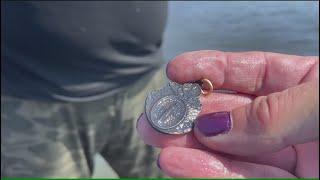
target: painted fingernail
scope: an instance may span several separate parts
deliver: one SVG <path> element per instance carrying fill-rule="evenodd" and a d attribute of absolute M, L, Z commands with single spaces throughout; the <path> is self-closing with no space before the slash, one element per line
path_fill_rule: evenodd
<path fill-rule="evenodd" d="M 231 128 L 232 124 L 231 119 L 230 112 L 215 112 L 217 113 L 212 113 L 203 115 L 198 118 L 195 124 L 196 128 L 203 134 L 206 136 L 215 136 L 219 134 L 224 134 L 229 132 Z"/>
<path fill-rule="evenodd" d="M 137 120 L 136 123 L 136 129 L 138 129 L 138 125 L 139 121 L 141 118 L 143 114 L 142 112 L 141 114 Z"/>
<path fill-rule="evenodd" d="M 157 161 L 157 165 L 159 169 L 161 169 L 160 162 L 159 160 L 160 156 L 158 156 Z"/>

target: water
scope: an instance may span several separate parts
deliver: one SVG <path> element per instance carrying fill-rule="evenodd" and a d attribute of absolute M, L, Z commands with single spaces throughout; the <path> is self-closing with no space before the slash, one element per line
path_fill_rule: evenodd
<path fill-rule="evenodd" d="M 184 52 L 188 51 L 210 49 L 228 51 L 243 51 L 256 50 L 277 52 L 301 55 L 318 55 L 319 47 L 319 2 L 273 2 L 269 1 L 259 2 L 227 2 L 201 1 L 195 2 L 189 1 L 185 2 L 181 1 L 171 1 L 169 4 L 169 12 L 167 28 L 164 37 L 164 52 L 166 60 L 170 60 L 175 56 Z M 115 173 L 104 162 L 100 156 L 97 156 L 96 169 L 94 177 L 117 177 Z"/>
<path fill-rule="evenodd" d="M 287 1 L 283 2 L 268 1 L 258 2 L 226 2 L 202 1 L 198 2 L 188 1 L 173 1 L 169 3 L 169 15 L 167 27 L 164 38 L 164 49 L 166 60 L 170 60 L 174 56 L 187 51 L 210 49 L 228 51 L 243 51 L 256 50 L 277 52 L 301 55 L 318 55 L 319 47 L 319 3 L 315 1 L 305 2 L 291 2 Z"/>

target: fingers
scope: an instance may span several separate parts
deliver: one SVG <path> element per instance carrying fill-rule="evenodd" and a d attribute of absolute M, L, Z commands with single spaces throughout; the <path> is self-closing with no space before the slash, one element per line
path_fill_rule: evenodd
<path fill-rule="evenodd" d="M 196 81 L 203 78 L 207 78 L 214 84 L 215 88 L 232 90 L 244 93 L 259 95 L 263 95 L 284 90 L 288 88 L 307 81 L 317 80 L 319 71 L 319 61 L 318 57 L 306 57 L 264 52 L 248 52 L 236 53 L 216 51 L 195 51 L 182 54 L 173 59 L 167 66 L 167 76 L 172 80 L 180 83 Z"/>
<path fill-rule="evenodd" d="M 186 147 L 207 150 L 208 148 L 199 143 L 192 132 L 182 135 L 170 135 L 161 133 L 152 128 L 144 114 L 138 119 L 137 126 L 137 130 L 140 137 L 145 143 L 153 146 L 162 148 L 170 146 Z M 251 102 L 253 98 L 248 96 L 235 94 L 230 94 L 214 93 L 201 99 L 203 106 L 201 114 L 205 114 L 218 111 L 230 111 L 235 108 L 242 106 Z M 291 172 L 295 163 L 295 152 L 292 148 L 288 148 L 278 152 L 270 154 L 265 154 L 264 156 L 244 157 L 232 157 L 243 161 L 256 162 L 263 164 L 276 166 L 280 168 L 285 169 Z"/>
<path fill-rule="evenodd" d="M 296 165 L 296 169 L 295 173 L 298 177 L 311 178 L 319 178 L 319 141 L 313 141 L 315 142 L 311 142 L 303 144 L 296 145 L 295 148 L 297 152 L 298 155 L 298 159 Z"/>
<path fill-rule="evenodd" d="M 202 148 L 203 146 L 194 138 L 193 133 L 189 133 L 181 135 L 176 135 L 164 134 L 157 131 L 153 128 L 152 128 L 147 119 L 145 114 L 143 114 L 139 119 L 137 125 L 138 132 L 140 137 L 146 144 L 156 147 L 157 147 L 178 146 L 183 147 Z"/>
<path fill-rule="evenodd" d="M 163 148 L 171 146 L 190 148 L 206 150 L 211 151 L 208 148 L 199 143 L 199 142 L 194 136 L 192 132 L 187 134 L 181 135 L 170 135 L 161 133 L 153 129 L 147 120 L 145 115 L 142 115 L 138 122 L 138 129 L 139 135 L 145 143 L 155 147 Z M 288 147 L 278 152 L 267 154 L 262 155 L 264 156 L 241 157 L 235 156 L 231 157 L 241 161 L 252 162 L 262 164 L 275 166 L 286 170 L 290 172 L 294 172 L 294 166 L 296 163 L 296 156 L 295 151 L 292 147 Z"/>
<path fill-rule="evenodd" d="M 291 178 L 295 176 L 281 169 L 274 167 L 270 166 L 238 161 L 226 158 L 225 157 L 213 154 L 200 150 L 192 149 L 188 148 L 174 147 L 169 147 L 162 150 L 159 158 L 158 163 L 161 169 L 168 175 L 172 177 L 181 178 L 258 178 L 256 177 L 264 178 L 268 178 L 275 177 L 279 178 L 284 177 Z"/>
<path fill-rule="evenodd" d="M 271 153 L 260 154 L 255 156 L 232 156 L 232 160 L 233 159 L 240 161 L 250 162 L 260 164 L 273 166 L 287 171 L 294 174 L 297 161 L 297 155 L 295 149 L 291 146 L 277 152 Z"/>
<path fill-rule="evenodd" d="M 194 136 L 192 132 L 182 135 L 170 135 L 161 133 L 157 131 L 153 128 L 151 126 L 147 120 L 145 115 L 142 115 L 138 121 L 137 125 L 138 133 L 145 143 L 157 147 L 178 146 L 185 147 L 200 148 L 204 147 L 194 138 Z M 233 94 L 214 93 L 209 95 L 204 98 L 201 98 L 202 107 L 201 114 L 205 114 L 211 112 L 226 110 L 230 110 L 237 107 L 247 104 L 251 102 L 252 97 L 247 96 L 243 95 Z"/>
<path fill-rule="evenodd" d="M 235 109 L 230 112 L 224 112 L 212 113 L 201 116 L 196 120 L 194 131 L 196 138 L 204 145 L 215 150 L 237 155 L 252 155 L 270 152 L 275 152 L 290 145 L 298 144 L 313 141 L 318 139 L 319 129 L 319 83 L 305 83 L 281 92 L 271 94 L 267 96 L 262 96 L 257 98 L 251 103 Z"/>

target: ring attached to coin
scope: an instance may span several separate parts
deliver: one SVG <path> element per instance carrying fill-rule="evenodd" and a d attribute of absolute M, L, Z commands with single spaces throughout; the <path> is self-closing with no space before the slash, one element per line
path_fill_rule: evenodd
<path fill-rule="evenodd" d="M 207 95 L 211 93 L 213 90 L 213 86 L 210 80 L 206 79 L 202 79 L 201 81 L 202 85 L 201 92 L 203 95 Z M 205 89 L 208 88 L 208 90 L 202 90 Z"/>
<path fill-rule="evenodd" d="M 212 83 L 206 79 L 202 79 L 203 87 L 206 83 L 210 90 L 202 90 L 200 85 L 196 83 L 192 83 L 180 84 L 174 82 L 170 82 L 165 86 L 158 90 L 153 91 L 149 93 L 146 99 L 145 106 L 145 112 L 148 120 L 152 127 L 156 129 L 157 131 L 168 134 L 183 134 L 191 131 L 193 127 L 193 122 L 197 117 L 201 110 L 200 95 L 203 94 L 205 95 L 210 93 L 213 89 Z"/>

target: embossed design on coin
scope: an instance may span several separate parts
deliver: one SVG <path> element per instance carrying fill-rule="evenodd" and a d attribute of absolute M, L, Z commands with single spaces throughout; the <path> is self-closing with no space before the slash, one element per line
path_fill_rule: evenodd
<path fill-rule="evenodd" d="M 161 89 L 150 92 L 146 100 L 145 109 L 147 118 L 150 123 L 152 127 L 161 132 L 169 134 L 182 134 L 191 131 L 193 126 L 193 122 L 201 111 L 201 106 L 200 102 L 199 97 L 201 93 L 201 87 L 197 84 L 189 83 L 181 85 L 177 83 L 173 82 L 169 82 L 166 86 Z"/>
<path fill-rule="evenodd" d="M 184 102 L 174 96 L 168 96 L 163 98 L 162 98 L 155 104 L 151 110 L 151 117 L 150 119 L 154 121 L 154 125 L 164 129 L 171 128 L 181 121 L 183 118 L 186 108 Z"/>

